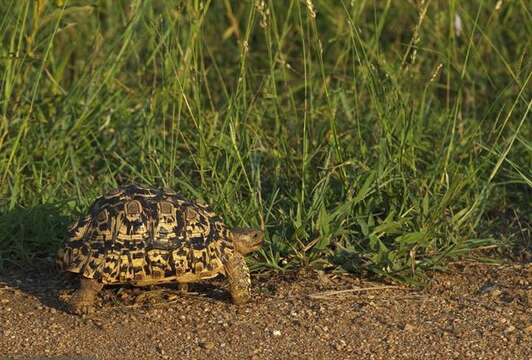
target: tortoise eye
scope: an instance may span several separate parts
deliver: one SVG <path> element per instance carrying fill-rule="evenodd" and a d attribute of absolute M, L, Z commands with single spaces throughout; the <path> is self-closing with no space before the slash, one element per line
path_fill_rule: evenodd
<path fill-rule="evenodd" d="M 105 209 L 98 213 L 97 218 L 96 218 L 98 222 L 107 222 L 108 217 L 107 210 Z"/>
<path fill-rule="evenodd" d="M 141 213 L 142 209 L 142 207 L 139 201 L 135 200 L 132 200 L 128 202 L 125 207 L 126 209 L 126 213 L 129 215 L 137 215 Z"/>

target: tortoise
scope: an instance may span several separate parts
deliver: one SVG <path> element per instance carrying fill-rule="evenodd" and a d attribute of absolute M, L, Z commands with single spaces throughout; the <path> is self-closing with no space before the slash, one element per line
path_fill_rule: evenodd
<path fill-rule="evenodd" d="M 76 314 L 84 314 L 92 312 L 97 293 L 106 285 L 127 283 L 137 286 L 143 286 L 167 283 L 177 283 L 180 290 L 186 292 L 189 283 L 223 274 L 228 278 L 229 288 L 233 303 L 242 304 L 250 300 L 250 274 L 243 255 L 259 249 L 263 242 L 263 231 L 244 228 L 230 228 L 207 205 L 184 198 L 172 190 L 145 187 L 133 184 L 118 188 L 95 200 L 87 215 L 70 226 L 64 245 L 57 253 L 56 261 L 59 269 L 79 275 L 81 284 L 69 302 L 70 311 Z"/>

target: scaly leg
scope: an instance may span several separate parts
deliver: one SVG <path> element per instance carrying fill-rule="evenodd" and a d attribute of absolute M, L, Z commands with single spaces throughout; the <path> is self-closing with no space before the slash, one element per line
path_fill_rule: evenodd
<path fill-rule="evenodd" d="M 103 284 L 97 280 L 85 278 L 80 278 L 80 287 L 74 294 L 69 302 L 70 310 L 72 313 L 80 315 L 85 314 L 92 312 L 97 293 L 103 288 Z"/>
<path fill-rule="evenodd" d="M 188 283 L 178 283 L 177 287 L 180 294 L 186 294 L 188 291 Z"/>
<path fill-rule="evenodd" d="M 249 301 L 251 296 L 251 283 L 249 271 L 244 258 L 240 253 L 236 252 L 230 256 L 225 265 L 225 270 L 229 281 L 230 291 L 234 304 L 243 304 Z"/>

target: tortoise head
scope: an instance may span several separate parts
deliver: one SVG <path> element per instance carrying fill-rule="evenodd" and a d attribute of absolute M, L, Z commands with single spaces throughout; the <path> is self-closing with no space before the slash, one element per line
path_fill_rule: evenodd
<path fill-rule="evenodd" d="M 234 228 L 230 230 L 231 238 L 234 244 L 236 251 L 241 254 L 244 255 L 257 250 L 262 246 L 263 242 L 264 235 L 263 231 L 254 229 Z"/>

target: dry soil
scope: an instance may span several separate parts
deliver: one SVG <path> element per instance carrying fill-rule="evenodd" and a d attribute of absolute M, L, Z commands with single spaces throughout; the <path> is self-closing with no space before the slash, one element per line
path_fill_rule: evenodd
<path fill-rule="evenodd" d="M 421 290 L 366 281 L 350 276 L 328 274 L 309 271 L 282 275 L 254 276 L 253 301 L 243 306 L 235 306 L 230 303 L 223 278 L 193 285 L 189 294 L 182 296 L 173 286 L 147 288 L 116 287 L 106 289 L 100 294 L 95 314 L 85 317 L 70 315 L 65 310 L 64 303 L 75 289 L 76 281 L 56 272 L 51 266 L 43 266 L 39 271 L 10 271 L 0 275 L 0 358 L 15 359 L 335 359 L 532 359 L 532 265 L 491 266 L 463 263 L 452 266 L 449 272 L 435 274 L 429 285 Z"/>

